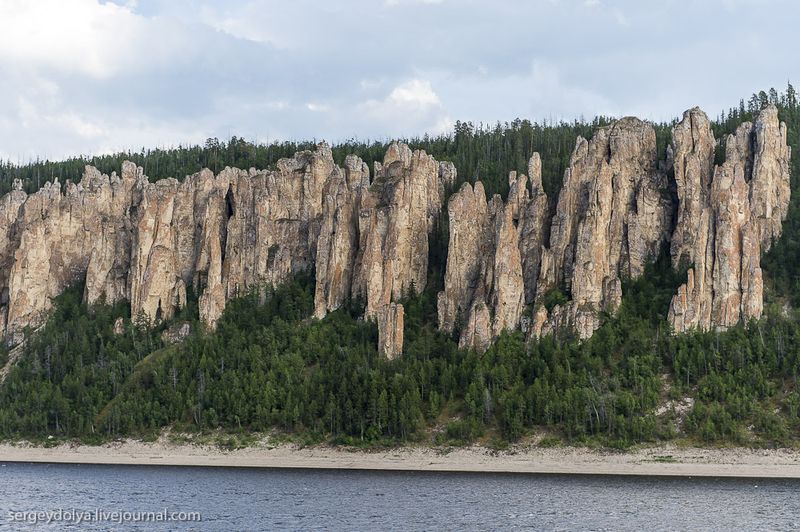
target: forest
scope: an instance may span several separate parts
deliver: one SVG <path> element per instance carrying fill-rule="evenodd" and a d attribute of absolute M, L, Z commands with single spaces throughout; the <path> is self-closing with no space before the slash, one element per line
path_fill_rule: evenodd
<path fill-rule="evenodd" d="M 149 438 L 167 427 L 186 433 L 222 432 L 226 434 L 277 433 L 300 441 L 369 446 L 414 442 L 452 446 L 478 441 L 500 446 L 534 435 L 544 435 L 539 444 L 578 443 L 624 448 L 638 443 L 679 439 L 698 444 L 793 445 L 800 441 L 800 316 L 794 309 L 800 302 L 800 219 L 799 158 L 792 161 L 792 199 L 782 236 L 762 260 L 765 278 L 765 317 L 724 331 L 672 335 L 665 317 L 670 298 L 685 276 L 672 269 L 666 250 L 638 280 L 626 280 L 622 305 L 589 340 L 580 342 L 567 332 L 527 342 L 521 332 L 505 333 L 484 355 L 458 349 L 457 340 L 437 330 L 436 295 L 441 288 L 447 245 L 446 220 L 441 220 L 430 245 L 430 278 L 425 292 L 406 298 L 404 356 L 389 362 L 377 354 L 375 324 L 360 319 L 363 310 L 355 302 L 319 320 L 309 319 L 313 309 L 314 274 L 308 273 L 277 287 L 266 287 L 229 302 L 216 331 L 207 333 L 198 322 L 196 297 L 172 321 L 153 327 L 132 315 L 128 304 L 86 306 L 82 301 L 83 286 L 75 286 L 59 296 L 48 324 L 31 336 L 0 388 L 0 439 L 73 439 L 96 442 L 127 436 Z M 544 186 L 552 199 L 558 189 L 577 135 L 588 136 L 611 119 L 599 118 L 589 122 L 538 124 L 523 120 L 493 126 L 457 123 L 452 134 L 407 140 L 411 146 L 455 163 L 461 180 L 483 180 L 488 192 L 506 193 L 508 170 L 524 171 L 532 151 L 542 153 Z M 313 142 L 254 145 L 233 137 L 225 143 L 212 138 L 203 146 L 153 150 L 55 162 L 39 161 L 24 165 L 0 163 L 0 190 L 7 191 L 13 178 L 20 178 L 29 192 L 53 176 L 78 179 L 86 163 L 108 172 L 118 169 L 123 158 L 136 161 L 152 179 L 232 166 L 265 168 Z M 712 125 L 718 139 L 770 103 L 778 105 L 794 154 L 800 153 L 800 109 L 792 85 L 785 92 L 763 91 L 718 116 Z M 332 147 L 337 161 L 352 152 L 369 162 L 381 159 L 387 144 L 350 142 Z M 168 344 L 163 331 L 188 321 L 193 332 L 182 343 Z M 672 123 L 655 124 L 660 153 L 668 146 Z M 123 318 L 124 333 L 114 333 L 116 319 Z"/>

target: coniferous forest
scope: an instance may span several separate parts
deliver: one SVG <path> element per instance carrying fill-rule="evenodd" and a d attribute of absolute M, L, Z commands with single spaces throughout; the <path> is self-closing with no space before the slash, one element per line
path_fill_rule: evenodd
<path fill-rule="evenodd" d="M 580 342 L 568 333 L 526 342 L 521 332 L 505 333 L 482 355 L 458 349 L 457 340 L 437 330 L 436 294 L 442 288 L 448 233 L 444 216 L 431 237 L 429 279 L 425 292 L 406 298 L 404 356 L 389 362 L 376 352 L 376 325 L 360 318 L 364 310 L 355 302 L 321 320 L 312 319 L 314 283 L 312 273 L 231 301 L 213 334 L 198 323 L 196 297 L 171 321 L 154 326 L 131 314 L 127 304 L 85 306 L 82 302 L 83 287 L 77 285 L 61 295 L 47 324 L 29 338 L 19 353 L 0 352 L 0 367 L 12 356 L 16 359 L 0 388 L 0 439 L 76 438 L 92 443 L 125 436 L 151 437 L 167 427 L 178 433 L 218 431 L 246 440 L 248 434 L 272 431 L 300 441 L 363 445 L 405 443 L 461 444 L 478 440 L 500 445 L 543 433 L 541 444 L 564 442 L 626 447 L 637 443 L 677 439 L 697 444 L 794 445 L 800 442 L 800 313 L 800 211 L 800 108 L 792 85 L 783 92 L 761 92 L 720 114 L 713 123 L 715 138 L 721 138 L 770 103 L 777 105 L 792 148 L 792 199 L 781 237 L 762 260 L 765 288 L 765 317 L 724 331 L 672 335 L 665 317 L 671 297 L 686 275 L 672 269 L 666 251 L 639 279 L 626 281 L 622 305 L 589 340 Z M 524 120 L 492 125 L 457 123 L 452 134 L 406 140 L 411 147 L 455 163 L 461 182 L 482 180 L 488 193 L 508 194 L 507 171 L 524 171 L 533 151 L 542 154 L 544 187 L 553 201 L 578 135 L 587 137 L 611 119 L 599 118 L 589 122 L 538 124 Z M 226 166 L 270 168 L 281 158 L 314 146 L 314 142 L 256 145 L 235 137 L 226 142 L 210 138 L 204 145 L 24 164 L 0 163 L 0 192 L 7 192 L 18 177 L 30 193 L 53 177 L 77 180 L 88 163 L 107 173 L 118 171 L 125 158 L 137 162 L 151 179 L 185 176 L 205 167 L 218 171 Z M 332 147 L 338 164 L 351 152 L 368 162 L 382 159 L 387 143 L 347 141 Z M 187 321 L 193 332 L 181 343 L 167 344 L 162 332 Z M 659 153 L 665 152 L 673 123 L 656 124 Z M 114 333 L 115 321 L 124 318 L 124 333 Z"/>

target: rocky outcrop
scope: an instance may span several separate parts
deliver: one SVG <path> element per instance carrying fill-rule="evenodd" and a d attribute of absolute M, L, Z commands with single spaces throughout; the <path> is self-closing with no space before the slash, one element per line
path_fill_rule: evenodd
<path fill-rule="evenodd" d="M 440 169 L 441 165 L 423 151 L 411 151 L 406 145 L 395 143 L 390 146 L 382 163 L 375 163 L 375 177 L 361 200 L 359 216 L 359 250 L 356 260 L 352 292 L 355 297 L 365 299 L 368 317 L 393 300 L 398 300 L 414 291 L 420 293 L 426 287 L 429 246 L 428 238 L 441 209 L 445 183 Z"/>
<path fill-rule="evenodd" d="M 151 319 L 170 318 L 185 302 L 187 289 L 191 287 L 198 294 L 201 318 L 209 327 L 214 327 L 228 299 L 268 284 L 273 285 L 314 267 L 322 222 L 325 186 L 344 173 L 335 165 L 329 146 L 322 144 L 314 151 L 300 152 L 290 159 L 279 160 L 276 171 L 249 171 L 227 168 L 215 177 L 208 169 L 189 177 L 182 183 L 168 179 L 144 186 L 137 211 L 130 279 L 132 312 L 142 312 Z"/>
<path fill-rule="evenodd" d="M 791 150 L 787 142 L 787 125 L 779 121 L 777 107 L 769 106 L 761 112 L 754 122 L 753 130 L 752 166 L 750 199 L 752 215 L 757 226 L 758 234 L 763 251 L 769 250 L 774 242 L 781 234 L 782 222 L 786 219 L 790 197 L 790 169 Z"/>
<path fill-rule="evenodd" d="M 12 343 L 18 343 L 25 328 L 41 324 L 57 295 L 74 283 L 84 282 L 86 302 L 130 300 L 133 316 L 155 322 L 173 317 L 196 295 L 201 319 L 207 327 L 215 328 L 229 298 L 284 281 L 301 272 L 315 273 L 314 316 L 319 319 L 350 301 L 363 303 L 365 318 L 377 322 L 380 352 L 390 359 L 403 353 L 404 298 L 427 287 L 431 236 L 457 175 L 455 166 L 401 143 L 392 143 L 370 179 L 369 165 L 351 154 L 340 168 L 327 144 L 279 161 L 274 170 L 225 169 L 217 175 L 205 169 L 180 182 L 170 178 L 151 183 L 140 168 L 128 162 L 109 177 L 88 166 L 78 184 L 56 180 L 27 196 L 18 181 L 0 201 L 0 332 Z M 621 303 L 624 278 L 641 276 L 647 263 L 668 245 L 674 267 L 688 268 L 687 280 L 672 300 L 668 316 L 676 331 L 727 326 L 762 315 L 763 286 L 760 257 L 780 235 L 789 200 L 789 159 L 786 126 L 779 122 L 776 108 L 769 107 L 725 139 L 725 163 L 714 167 L 716 144 L 708 118 L 698 109 L 689 110 L 675 127 L 665 161 L 658 157 L 654 127 L 635 118 L 624 118 L 597 131 L 591 140 L 578 138 L 558 196 L 551 204 L 542 185 L 542 160 L 534 152 L 526 174 L 509 173 L 509 196 L 487 198 L 481 182 L 463 184 L 446 202 L 450 230 L 444 286 L 438 297 L 439 327 L 458 337 L 460 346 L 483 351 L 504 331 L 521 328 L 534 337 L 570 328 L 586 339 L 599 327 L 602 312 L 613 313 Z"/>
<path fill-rule="evenodd" d="M 507 203 L 496 197 L 487 203 L 482 186 L 464 185 L 449 201 L 450 238 L 445 285 L 438 302 L 440 329 L 458 333 L 460 346 L 484 350 L 501 331 L 521 326 L 535 337 L 570 328 L 586 339 L 599 327 L 602 312 L 614 313 L 622 301 L 622 279 L 638 277 L 668 243 L 674 266 L 691 265 L 686 283 L 672 301 L 669 317 L 676 329 L 724 327 L 761 315 L 763 283 L 759 257 L 780 234 L 781 221 L 786 217 L 789 197 L 789 155 L 785 126 L 779 124 L 775 108 L 766 108 L 753 124 L 744 124 L 726 141 L 726 163 L 714 168 L 715 143 L 708 118 L 698 109 L 689 110 L 673 131 L 673 142 L 665 161 L 658 159 L 654 127 L 637 119 L 627 117 L 597 131 L 592 140 L 578 139 L 551 219 L 541 183 L 541 161 L 535 153 L 529 164 L 530 190 L 527 177 L 511 173 Z M 545 308 L 553 290 L 560 291 L 568 302 Z M 530 305 L 530 314 L 522 321 L 524 305 Z"/>
<path fill-rule="evenodd" d="M 273 285 L 284 281 L 294 274 L 314 268 L 318 241 L 322 220 L 324 189 L 330 177 L 343 171 L 335 165 L 329 146 L 322 144 L 314 151 L 299 152 L 293 158 L 279 160 L 276 171 L 264 172 L 233 170 L 228 171 L 229 184 L 226 199 L 228 216 L 223 277 L 227 298 L 232 297 L 265 284 Z"/>
<path fill-rule="evenodd" d="M 753 123 L 744 123 L 725 140 L 725 162 L 719 166 L 713 166 L 715 142 L 706 116 L 698 109 L 688 110 L 673 132 L 673 149 L 679 208 L 679 216 L 672 239 L 672 259 L 675 266 L 689 266 L 686 283 L 679 288 L 671 303 L 668 318 L 675 330 L 681 332 L 693 329 L 725 328 L 761 315 L 763 302 L 763 285 L 760 257 L 780 235 L 782 222 L 787 214 L 789 199 L 789 169 L 790 149 L 787 145 L 785 124 L 779 123 L 777 109 L 771 106 L 763 110 Z"/>
<path fill-rule="evenodd" d="M 391 334 L 383 329 L 388 326 L 402 327 L 402 306 L 399 311 L 389 305 L 413 293 L 421 293 L 426 287 L 428 271 L 429 236 L 440 213 L 445 188 L 456 175 L 452 165 L 441 164 L 423 151 L 411 151 L 406 144 L 393 143 L 389 148 L 382 163 L 375 163 L 375 177 L 367 189 L 362 188 L 358 221 L 359 244 L 354 267 L 351 296 L 366 303 L 365 317 L 377 320 L 380 338 L 402 338 L 402 330 L 397 329 Z M 391 357 L 399 353 L 389 351 L 403 342 L 392 341 L 382 345 L 384 352 Z"/>
<path fill-rule="evenodd" d="M 530 194 L 524 183 L 524 176 L 518 180 L 517 190 L 522 190 L 521 194 L 515 191 L 515 195 L 521 195 L 519 215 L 519 243 L 525 292 L 525 304 L 531 304 L 535 302 L 537 284 L 542 256 L 543 248 L 548 239 L 550 231 L 550 224 L 549 201 L 542 184 L 541 174 L 542 168 L 541 159 L 539 153 L 534 153 L 528 163 L 528 174 L 530 181 Z"/>
<path fill-rule="evenodd" d="M 500 201 L 494 201 L 495 206 L 494 217 L 494 230 L 493 277 L 489 298 L 493 309 L 492 332 L 494 337 L 507 330 L 513 330 L 517 328 L 524 308 L 524 291 L 521 256 L 519 248 L 518 232 L 513 220 L 514 205 L 510 203 L 501 207 Z"/>
<path fill-rule="evenodd" d="M 134 194 L 147 184 L 147 179 L 135 164 L 125 161 L 122 166 L 120 180 L 113 175 L 109 178 L 111 198 L 108 208 L 99 219 L 98 234 L 92 238 L 92 247 L 86 274 L 85 297 L 88 303 L 92 304 L 103 298 L 113 301 L 129 298 L 128 272 L 130 268 L 132 236 L 131 206 L 135 203 Z M 94 176 L 95 180 L 105 180 L 105 176 L 100 176 L 94 169 L 88 168 L 86 172 Z M 103 205 L 98 205 L 99 209 L 103 209 Z"/>
<path fill-rule="evenodd" d="M 547 318 L 540 308 L 533 322 L 532 333 L 537 335 L 568 326 L 576 329 L 581 338 L 588 338 L 600 326 L 599 316 L 601 311 L 613 312 L 620 305 L 622 294 L 621 281 L 624 276 L 636 277 L 643 272 L 645 264 L 657 256 L 670 231 L 672 207 L 669 195 L 664 193 L 668 185 L 666 174 L 658 164 L 655 133 L 651 125 L 634 118 L 624 118 L 610 126 L 600 129 L 589 142 L 579 137 L 567 169 L 550 230 L 549 245 L 542 250 L 540 271 L 536 292 L 538 302 L 551 290 L 559 290 L 572 296 L 570 302 L 554 309 Z"/>
<path fill-rule="evenodd" d="M 451 333 L 457 330 L 461 347 L 484 351 L 493 339 L 503 331 L 517 329 L 524 307 L 524 293 L 523 272 L 518 229 L 514 219 L 526 206 L 527 194 L 523 192 L 528 177 L 509 176 L 511 192 L 507 204 L 497 194 L 488 204 L 482 184 L 478 181 L 474 188 L 467 182 L 449 199 L 448 206 L 450 236 L 444 290 L 438 294 L 438 311 L 440 328 Z"/>
<path fill-rule="evenodd" d="M 162 332 L 161 338 L 165 345 L 170 345 L 183 342 L 191 335 L 191 325 L 187 322 L 178 322 Z"/>
<path fill-rule="evenodd" d="M 207 195 L 199 242 L 199 251 L 192 284 L 202 290 L 198 298 L 199 312 L 205 324 L 210 328 L 214 328 L 225 307 L 226 293 L 223 281 L 223 261 L 227 243 L 227 228 L 229 201 L 228 190 L 216 187 Z M 223 186 L 227 180 L 223 179 Z"/>
<path fill-rule="evenodd" d="M 698 249 L 704 252 L 705 246 L 701 245 L 708 235 L 707 220 L 710 214 L 706 211 L 709 191 L 714 169 L 715 141 L 708 118 L 698 107 L 684 112 L 683 120 L 674 127 L 672 133 L 673 138 L 668 157 L 672 162 L 674 177 L 678 194 L 677 216 L 676 225 L 671 238 L 670 249 L 673 264 L 689 264 L 695 261 L 695 255 Z"/>
<path fill-rule="evenodd" d="M 215 327 L 228 299 L 265 285 L 275 285 L 298 273 L 311 270 L 316 271 L 315 316 L 320 317 L 344 304 L 353 294 L 366 302 L 366 316 L 378 322 L 382 352 L 392 358 L 403 352 L 403 306 L 397 302 L 413 290 L 422 291 L 427 280 L 428 236 L 438 217 L 445 189 L 455 178 L 455 167 L 398 143 L 391 145 L 371 184 L 367 165 L 354 155 L 346 157 L 343 169 L 336 165 L 326 143 L 278 162 L 275 171 L 225 169 L 216 176 L 206 169 L 179 182 L 173 178 L 150 183 L 141 169 L 126 161 L 120 175 L 107 176 L 88 166 L 79 184 L 51 182 L 30 197 L 25 195 L 19 182 L 0 202 L 0 313 L 2 333 L 18 342 L 24 327 L 41 324 L 52 304 L 52 299 L 70 285 L 84 281 L 86 302 L 130 300 L 133 317 L 155 322 L 173 317 L 187 302 L 190 290 L 197 294 L 200 317 L 209 328 Z"/>
<path fill-rule="evenodd" d="M 488 253 L 486 238 L 486 229 L 488 225 L 488 208 L 483 185 L 478 181 L 474 187 L 468 183 L 464 183 L 459 191 L 451 196 L 447 205 L 449 220 L 449 242 L 443 292 L 438 293 L 438 316 L 440 328 L 448 332 L 458 329 L 462 329 L 473 304 L 474 295 L 481 285 L 485 259 Z M 490 336 L 490 330 L 487 324 L 486 337 Z"/>
<path fill-rule="evenodd" d="M 79 184 L 66 183 L 63 189 L 57 180 L 29 196 L 16 189 L 0 202 L 0 258 L 9 277 L 3 279 L 3 332 L 10 334 L 41 322 L 54 297 L 70 285 L 85 280 L 85 298 L 89 303 L 130 299 L 133 314 L 155 321 L 172 317 L 186 302 L 189 287 L 198 293 L 201 319 L 213 328 L 229 297 L 267 282 L 273 284 L 314 265 L 323 207 L 323 189 L 331 176 L 343 171 L 334 165 L 331 151 L 324 143 L 314 152 L 299 152 L 294 158 L 281 160 L 274 171 L 244 171 L 228 168 L 216 176 L 206 169 L 179 182 L 169 178 L 151 184 L 135 164 L 124 162 L 121 177 L 104 175 L 88 166 Z"/>
<path fill-rule="evenodd" d="M 401 354 L 403 349 L 404 329 L 404 308 L 402 304 L 394 303 L 389 303 L 378 313 L 377 318 L 378 331 L 379 335 L 378 344 L 379 353 L 390 360 L 396 358 Z"/>
<path fill-rule="evenodd" d="M 127 260 L 123 255 L 127 236 L 124 232 L 132 191 L 136 184 L 136 177 L 126 173 L 121 180 L 116 174 L 104 175 L 92 168 L 87 168 L 82 179 L 77 185 L 67 181 L 63 190 L 58 180 L 47 184 L 34 194 L 24 198 L 19 191 L 14 191 L 3 202 L 19 214 L 8 229 L 6 244 L 14 247 L 13 253 L 5 256 L 9 266 L 7 285 L 3 287 L 3 293 L 8 295 L 8 305 L 2 329 L 12 337 L 18 336 L 25 327 L 40 325 L 51 306 L 51 301 L 67 287 L 86 279 L 86 298 L 93 302 L 106 295 L 111 299 L 127 295 L 125 284 L 119 282 L 116 273 L 127 268 Z M 86 277 L 91 265 L 91 278 Z"/>
<path fill-rule="evenodd" d="M 14 264 L 14 257 L 16 249 L 19 245 L 19 235 L 16 229 L 16 223 L 22 207 L 28 195 L 22 190 L 22 181 L 14 180 L 11 192 L 3 196 L 0 202 L 0 324 L 4 330 L 8 319 L 8 309 L 10 300 L 9 281 L 10 272 Z M 19 343 L 19 340 L 13 342 Z"/>
<path fill-rule="evenodd" d="M 130 288 L 132 313 L 137 316 L 140 312 L 153 321 L 171 318 L 175 311 L 186 304 L 186 277 L 181 259 L 183 255 L 193 250 L 192 242 L 187 241 L 194 236 L 194 222 L 191 218 L 191 180 L 185 181 L 183 185 L 173 178 L 143 187 L 134 234 L 131 262 Z M 189 227 L 191 231 L 181 230 L 181 220 Z"/>
<path fill-rule="evenodd" d="M 359 236 L 358 216 L 362 197 L 369 189 L 369 168 L 361 159 L 354 156 L 348 156 L 345 161 L 345 172 L 337 171 L 332 174 L 324 189 L 322 224 L 317 245 L 316 270 L 315 316 L 321 318 L 329 311 L 338 309 L 350 296 L 356 254 L 358 250 Z"/>

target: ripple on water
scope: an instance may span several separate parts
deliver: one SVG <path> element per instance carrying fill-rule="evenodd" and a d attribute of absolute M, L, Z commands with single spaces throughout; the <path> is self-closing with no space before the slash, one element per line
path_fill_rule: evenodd
<path fill-rule="evenodd" d="M 244 470 L 217 468 L 144 467 L 29 464 L 4 464 L 0 471 L 0 528 L 18 530 L 20 523 L 8 523 L 7 510 L 94 509 L 140 511 L 169 510 L 202 512 L 203 522 L 190 528 L 200 530 L 305 529 L 349 530 L 360 529 L 402 530 L 507 529 L 529 528 L 555 530 L 667 530 L 790 529 L 800 522 L 800 504 L 796 503 L 800 481 L 727 479 L 430 473 L 357 471 L 273 470 Z M 129 529 L 160 530 L 150 524 Z M 93 529 L 109 529 L 108 524 L 98 523 Z M 165 523 L 161 530 L 176 528 Z"/>

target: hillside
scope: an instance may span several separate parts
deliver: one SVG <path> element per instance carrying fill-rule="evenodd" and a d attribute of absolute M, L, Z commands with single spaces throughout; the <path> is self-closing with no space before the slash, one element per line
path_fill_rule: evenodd
<path fill-rule="evenodd" d="M 791 442 L 798 436 L 796 317 L 785 305 L 796 302 L 797 193 L 789 200 L 788 146 L 798 148 L 797 100 L 791 86 L 785 95 L 759 95 L 711 122 L 694 109 L 674 124 L 651 125 L 631 119 L 546 127 L 520 122 L 489 130 L 458 124 L 454 135 L 404 144 L 321 147 L 278 161 L 274 170 L 201 172 L 183 181 L 149 182 L 142 168 L 126 163 L 119 177 L 91 169 L 81 184 L 36 189 L 31 176 L 58 166 L 4 167 L 4 176 L 21 177 L 4 203 L 20 209 L 22 224 L 6 213 L 5 273 L 9 289 L 4 321 L 11 342 L 20 342 L 27 328 L 47 324 L 28 339 L 0 391 L 0 432 L 7 437 L 67 436 L 100 437 L 147 433 L 168 425 L 184 429 L 281 430 L 313 437 L 373 441 L 421 438 L 467 441 L 488 431 L 510 441 L 538 426 L 570 440 L 592 438 L 618 445 L 684 436 L 700 440 L 766 444 Z M 157 154 L 176 167 L 191 154 L 238 153 L 267 159 L 285 147 L 252 147 L 239 143 Z M 182 342 L 165 348 L 162 330 L 189 321 L 193 332 Z M 388 152 L 374 169 L 347 149 L 373 160 L 384 147 Z M 573 151 L 575 132 L 587 135 Z"/>

